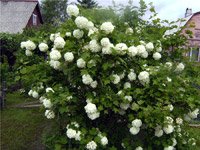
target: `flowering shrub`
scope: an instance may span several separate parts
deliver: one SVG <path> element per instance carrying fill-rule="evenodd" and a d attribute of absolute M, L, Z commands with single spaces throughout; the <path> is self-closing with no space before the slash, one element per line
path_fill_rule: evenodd
<path fill-rule="evenodd" d="M 37 43 L 39 50 L 34 42 L 28 40 L 21 43 L 21 48 L 24 48 L 27 59 L 34 60 L 36 51 L 40 51 L 48 56 L 47 59 L 39 59 L 35 63 L 41 73 L 32 78 L 38 78 L 32 83 L 29 95 L 40 100 L 45 109 L 45 116 L 49 119 L 59 119 L 60 133 L 55 137 L 54 141 L 57 147 L 94 150 L 99 149 L 109 149 L 113 150 L 118 149 L 138 150 L 145 149 L 161 149 L 170 150 L 176 148 L 180 149 L 189 148 L 195 144 L 195 139 L 191 138 L 183 128 L 187 125 L 187 121 L 197 117 L 199 111 L 198 90 L 190 86 L 190 82 L 184 74 L 185 65 L 181 62 L 168 62 L 167 52 L 162 50 L 162 42 L 164 43 L 171 38 L 169 37 L 154 40 L 145 36 L 145 41 L 139 36 L 138 29 L 132 29 L 126 25 L 116 26 L 110 22 L 105 22 L 100 25 L 96 24 L 79 14 L 79 9 L 75 6 L 68 6 L 67 12 L 71 17 L 59 33 L 50 34 L 50 41 L 42 41 Z"/>

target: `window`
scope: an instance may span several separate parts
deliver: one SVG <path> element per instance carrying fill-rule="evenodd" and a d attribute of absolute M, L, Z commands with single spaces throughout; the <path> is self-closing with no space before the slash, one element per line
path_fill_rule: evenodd
<path fill-rule="evenodd" d="M 32 22 L 34 26 L 37 25 L 37 15 L 33 14 L 32 17 Z"/>
<path fill-rule="evenodd" d="M 200 48 L 192 48 L 189 53 L 190 61 L 200 61 Z"/>

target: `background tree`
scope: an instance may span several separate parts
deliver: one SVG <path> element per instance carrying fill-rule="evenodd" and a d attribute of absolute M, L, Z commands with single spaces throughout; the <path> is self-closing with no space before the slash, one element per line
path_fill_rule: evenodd
<path fill-rule="evenodd" d="M 64 21 L 67 17 L 66 11 L 67 5 L 67 1 L 69 0 L 43 0 L 41 6 L 42 15 L 44 19 L 44 22 L 47 23 L 51 24 L 58 25 L 62 22 L 64 22 Z"/>
<path fill-rule="evenodd" d="M 85 8 L 93 8 L 98 6 L 96 5 L 98 5 L 96 1 L 92 0 L 77 0 L 80 5 Z"/>

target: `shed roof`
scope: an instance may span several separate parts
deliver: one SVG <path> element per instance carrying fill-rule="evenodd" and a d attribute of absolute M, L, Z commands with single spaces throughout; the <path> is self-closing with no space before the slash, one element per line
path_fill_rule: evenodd
<path fill-rule="evenodd" d="M 0 3 L 0 32 L 18 33 L 23 31 L 23 28 L 25 28 L 35 8 L 38 3 L 38 1 L 36 0 L 1 0 Z"/>

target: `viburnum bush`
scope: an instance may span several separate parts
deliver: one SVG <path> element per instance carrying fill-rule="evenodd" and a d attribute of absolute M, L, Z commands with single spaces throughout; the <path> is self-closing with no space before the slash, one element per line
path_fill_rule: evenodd
<path fill-rule="evenodd" d="M 51 138 L 51 142 L 55 144 L 55 149 L 83 149 L 92 150 L 101 149 L 119 150 L 124 149 L 128 150 L 157 149 L 171 150 L 176 149 L 188 149 L 195 145 L 195 139 L 188 134 L 185 129 L 189 120 L 196 118 L 199 112 L 199 94 L 197 89 L 193 87 L 184 72 L 185 64 L 179 60 L 173 61 L 170 55 L 170 48 L 166 48 L 172 38 L 168 35 L 160 39 L 150 36 L 142 37 L 142 32 L 146 30 L 145 24 L 140 25 L 136 28 L 131 28 L 128 23 L 116 25 L 109 22 L 104 22 L 100 25 L 94 23 L 85 17 L 80 15 L 79 8 L 74 5 L 68 5 L 67 12 L 71 18 L 60 28 L 59 32 L 50 35 L 49 40 L 40 38 L 41 41 L 35 40 L 28 40 L 21 43 L 21 47 L 26 57 L 21 60 L 24 64 L 21 69 L 22 79 L 32 81 L 31 88 L 28 94 L 37 99 L 44 105 L 45 110 L 44 114 L 48 119 L 52 119 L 58 122 L 59 129 L 59 133 Z M 176 49 L 182 49 L 178 45 Z M 160 34 L 155 31 L 154 34 Z"/>

